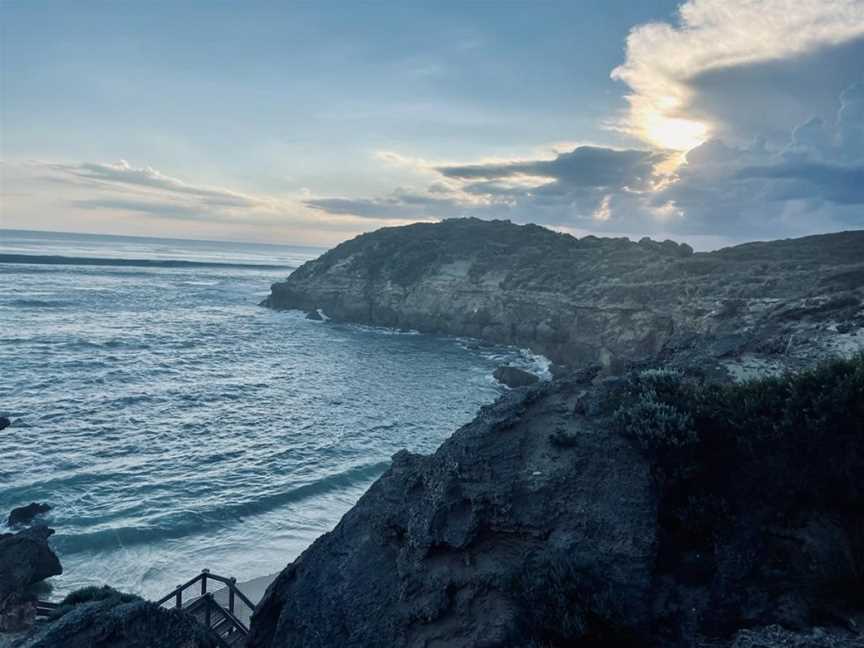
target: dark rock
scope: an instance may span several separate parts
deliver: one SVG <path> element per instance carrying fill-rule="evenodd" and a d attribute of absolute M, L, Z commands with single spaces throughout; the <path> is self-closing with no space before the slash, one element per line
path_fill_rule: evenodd
<path fill-rule="evenodd" d="M 0 416 L 0 430 L 2 430 L 10 426 L 12 421 L 8 418 L 4 416 Z"/>
<path fill-rule="evenodd" d="M 836 337 L 826 323 L 838 323 L 838 330 L 851 331 L 844 323 L 858 316 L 864 295 L 864 232 L 857 231 L 738 246 L 709 253 L 693 253 L 692 248 L 670 241 L 607 239 L 590 236 L 578 239 L 533 225 L 519 226 L 508 222 L 456 219 L 379 230 L 350 240 L 298 268 L 287 280 L 274 284 L 265 305 L 276 309 L 323 310 L 335 320 L 478 338 L 493 343 L 527 347 L 556 363 L 576 367 L 600 362 L 608 372 L 620 372 L 631 362 L 651 359 L 677 344 L 677 339 L 708 334 L 718 339 L 746 331 L 751 340 L 762 340 L 781 323 L 795 335 L 797 353 L 766 350 L 792 369 L 836 353 Z"/>
<path fill-rule="evenodd" d="M 8 594 L 4 597 L 0 597 L 0 633 L 18 632 L 29 629 L 34 623 L 36 616 L 36 605 L 35 601 L 32 597 L 13 592 Z"/>
<path fill-rule="evenodd" d="M 51 506 L 47 504 L 34 502 L 27 505 L 13 509 L 9 515 L 8 520 L 8 526 L 13 527 L 22 526 L 30 523 L 35 517 L 46 513 L 51 510 Z"/>
<path fill-rule="evenodd" d="M 552 384 L 533 392 L 512 392 L 450 438 L 432 457 L 398 453 L 390 470 L 376 482 L 332 532 L 323 536 L 272 583 L 252 620 L 251 648 L 274 648 L 278 646 L 390 648 L 404 646 L 522 646 L 564 633 L 587 638 L 640 632 L 648 626 L 656 534 L 656 502 L 649 466 L 624 440 L 571 417 L 574 395 Z M 574 440 L 565 450 L 552 446 L 545 432 L 559 427 Z"/>
<path fill-rule="evenodd" d="M 495 379 L 510 388 L 517 388 L 532 385 L 540 381 L 536 375 L 515 367 L 509 366 L 500 366 L 492 373 Z"/>
<path fill-rule="evenodd" d="M 312 310 L 306 313 L 306 319 L 314 321 L 322 321 L 325 319 L 321 315 L 317 310 Z"/>
<path fill-rule="evenodd" d="M 864 358 L 838 363 L 786 380 L 736 386 L 709 385 L 676 371 L 649 370 L 606 379 L 573 376 L 505 396 L 448 439 L 433 456 L 397 453 L 391 466 L 332 531 L 318 539 L 271 584 L 252 620 L 251 648 L 339 646 L 373 648 L 533 646 L 648 646 L 665 647 L 860 646 L 861 638 L 851 632 L 812 630 L 818 619 L 854 627 L 853 618 L 864 618 L 864 496 L 859 477 L 864 471 Z"/>
<path fill-rule="evenodd" d="M 121 597 L 113 597 L 95 602 L 79 605 L 51 623 L 36 626 L 26 637 L 13 644 L 17 648 L 217 648 L 217 641 L 187 613 L 173 609 L 165 609 L 143 599 L 125 603 Z"/>
<path fill-rule="evenodd" d="M 802 632 L 795 632 L 776 625 L 767 627 L 739 631 L 728 648 L 864 648 L 864 636 L 841 629 L 831 628 L 815 628 Z"/>
<path fill-rule="evenodd" d="M 15 534 L 0 534 L 0 599 L 11 593 L 21 593 L 28 587 L 49 577 L 62 574 L 62 567 L 58 558 L 48 544 L 48 538 L 54 533 L 53 529 L 40 525 L 26 529 Z"/>

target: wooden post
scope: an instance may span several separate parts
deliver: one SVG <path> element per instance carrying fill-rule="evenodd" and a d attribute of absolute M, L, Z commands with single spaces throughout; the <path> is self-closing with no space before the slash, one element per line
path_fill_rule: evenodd
<path fill-rule="evenodd" d="M 235 600 L 235 596 L 236 578 L 231 577 L 229 587 L 229 611 L 232 615 L 234 612 Z"/>
<path fill-rule="evenodd" d="M 205 626 L 209 628 L 211 627 L 211 612 L 212 598 L 212 594 L 205 594 Z"/>
<path fill-rule="evenodd" d="M 203 597 L 207 592 L 207 576 L 209 572 L 209 569 L 202 569 L 202 575 L 201 594 Z"/>
<path fill-rule="evenodd" d="M 178 609 L 182 607 L 182 590 L 180 585 L 178 585 L 176 589 L 175 600 L 175 605 Z"/>

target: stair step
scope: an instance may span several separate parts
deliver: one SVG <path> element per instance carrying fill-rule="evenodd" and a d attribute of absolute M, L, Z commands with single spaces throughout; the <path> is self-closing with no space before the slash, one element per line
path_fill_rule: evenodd
<path fill-rule="evenodd" d="M 231 613 L 218 601 L 214 599 L 212 593 L 191 598 L 185 598 L 182 602 L 182 609 L 193 617 L 200 625 L 206 625 L 209 615 L 209 629 L 223 648 L 240 648 L 245 645 L 248 630 L 241 619 L 236 617 Z M 171 607 L 178 597 L 182 597 L 184 591 L 190 589 L 200 580 L 210 574 L 205 570 L 200 577 L 193 579 L 186 584 L 179 586 L 156 603 Z M 241 602 L 254 610 L 254 606 L 238 589 L 230 591 L 240 597 Z M 211 575 L 210 577 L 234 587 L 235 580 Z M 206 585 L 206 581 L 200 581 Z"/>

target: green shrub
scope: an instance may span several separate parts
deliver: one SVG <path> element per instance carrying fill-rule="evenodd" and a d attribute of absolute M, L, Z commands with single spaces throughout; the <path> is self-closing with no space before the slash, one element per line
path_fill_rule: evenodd
<path fill-rule="evenodd" d="M 87 603 L 109 599 L 115 599 L 115 605 L 132 602 L 140 598 L 132 594 L 124 593 L 120 592 L 104 584 L 103 586 L 87 586 L 74 591 L 69 594 L 61 601 L 59 606 L 53 613 L 53 618 L 59 618 L 79 605 Z"/>
<path fill-rule="evenodd" d="M 864 354 L 851 359 L 831 361 L 808 371 L 734 385 L 707 384 L 689 379 L 674 371 L 644 371 L 628 378 L 611 399 L 613 426 L 649 457 L 661 494 L 661 515 L 669 528 L 676 528 L 695 545 L 706 545 L 729 523 L 727 511 L 739 510 L 745 501 L 773 501 L 777 514 L 791 516 L 804 509 L 849 510 L 864 505 L 864 377 Z"/>
<path fill-rule="evenodd" d="M 691 416 L 682 406 L 687 404 L 679 397 L 684 388 L 682 374 L 676 371 L 664 370 L 646 370 L 632 375 L 629 379 L 622 399 L 624 403 L 613 414 L 614 425 L 623 433 L 634 440 L 639 448 L 654 455 L 672 447 L 679 447 L 696 442 L 696 434 Z"/>

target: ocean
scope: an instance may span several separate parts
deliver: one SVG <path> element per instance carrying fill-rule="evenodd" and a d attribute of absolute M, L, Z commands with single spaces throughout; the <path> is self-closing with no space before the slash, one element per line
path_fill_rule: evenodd
<path fill-rule="evenodd" d="M 258 306 L 273 283 L 322 251 L 303 247 L 0 230 L 0 412 L 14 421 L 0 436 L 0 532 L 10 509 L 36 500 L 54 505 L 46 520 L 57 532 L 51 541 L 64 567 L 64 575 L 52 579 L 54 598 L 81 586 L 104 583 L 155 599 L 204 568 L 243 581 L 280 571 L 320 534 L 332 529 L 401 448 L 428 453 L 503 391 L 490 375 L 503 362 L 537 370 L 543 361 L 517 349 L 485 346 L 469 340 L 310 320 L 298 312 L 275 312 Z M 38 256 L 37 262 L 8 263 L 22 255 Z"/>

